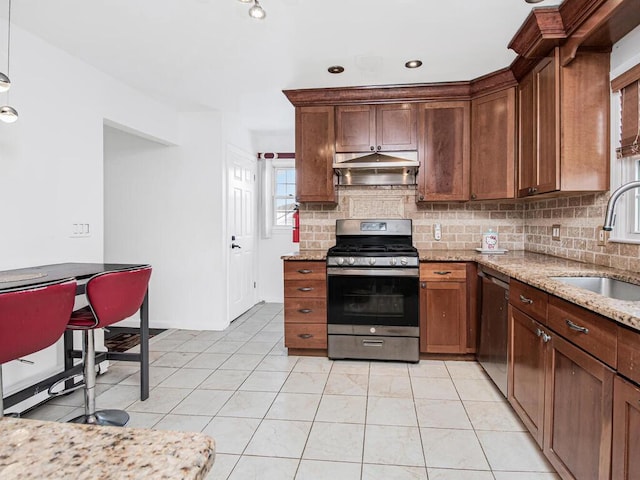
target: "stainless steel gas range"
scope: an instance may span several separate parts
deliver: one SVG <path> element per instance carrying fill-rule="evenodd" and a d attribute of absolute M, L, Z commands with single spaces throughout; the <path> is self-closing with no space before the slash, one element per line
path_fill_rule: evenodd
<path fill-rule="evenodd" d="M 418 252 L 412 244 L 412 220 L 401 219 L 377 220 L 351 220 L 336 220 L 336 245 L 327 252 L 328 357 L 334 359 L 366 359 L 417 362 L 419 358 L 419 263 Z"/>

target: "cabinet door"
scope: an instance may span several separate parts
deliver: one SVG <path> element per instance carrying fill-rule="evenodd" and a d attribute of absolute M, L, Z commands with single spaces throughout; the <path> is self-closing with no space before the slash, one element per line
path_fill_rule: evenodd
<path fill-rule="evenodd" d="M 612 430 L 612 401 L 614 372 L 596 359 L 560 337 L 554 334 L 549 345 L 549 358 L 546 391 L 544 446 L 543 451 L 562 478 L 585 480 L 604 480 L 610 478 Z"/>
<path fill-rule="evenodd" d="M 559 176 L 560 172 L 559 163 L 560 156 L 559 127 L 560 122 L 559 101 L 559 78 L 558 63 L 554 56 L 541 61 L 533 71 L 536 91 L 536 111 L 537 168 L 536 173 L 537 182 L 535 186 L 537 194 L 555 191 L 560 188 Z"/>
<path fill-rule="evenodd" d="M 418 152 L 420 163 L 418 175 L 417 201 L 464 201 L 469 199 L 470 127 L 470 113 L 469 102 L 433 102 L 419 105 L 418 126 L 419 135 L 418 144 Z"/>
<path fill-rule="evenodd" d="M 509 305 L 510 317 L 509 328 L 510 332 L 509 365 L 508 400 L 534 438 L 541 447 L 543 443 L 544 415 L 545 371 L 545 345 L 542 340 L 542 333 L 546 334 L 540 324 L 519 310 Z"/>
<path fill-rule="evenodd" d="M 416 150 L 417 146 L 417 123 L 416 104 L 407 103 L 403 104 L 396 104 L 380 105 L 376 106 L 376 140 L 375 145 L 377 151 L 393 151 Z"/>
<path fill-rule="evenodd" d="M 311 202 L 336 203 L 335 177 L 332 166 L 334 154 L 335 137 L 334 122 L 334 107 L 297 107 L 296 112 L 296 188 L 297 200 L 301 202 Z"/>
<path fill-rule="evenodd" d="M 536 146 L 535 98 L 533 72 L 531 72 L 521 80 L 518 86 L 518 107 L 519 111 L 518 118 L 518 182 L 517 189 L 518 197 L 524 197 L 532 193 L 532 188 L 537 185 L 536 169 L 537 171 Z"/>
<path fill-rule="evenodd" d="M 616 376 L 614 383 L 613 412 L 612 470 L 612 480 L 630 480 L 640 478 L 640 388 Z"/>
<path fill-rule="evenodd" d="M 421 351 L 431 353 L 465 353 L 467 344 L 467 317 L 466 282 L 447 282 L 427 281 L 421 283 L 421 295 L 420 300 L 421 318 L 420 333 Z"/>
<path fill-rule="evenodd" d="M 472 113 L 471 126 L 471 200 L 501 199 L 514 198 L 515 174 L 515 111 L 515 87 L 473 100 L 471 106 Z"/>
<path fill-rule="evenodd" d="M 375 106 L 369 105 L 359 105 L 355 106 L 340 106 L 336 107 L 336 152 L 367 152 L 375 150 L 376 142 L 375 134 L 376 130 L 376 113 Z"/>

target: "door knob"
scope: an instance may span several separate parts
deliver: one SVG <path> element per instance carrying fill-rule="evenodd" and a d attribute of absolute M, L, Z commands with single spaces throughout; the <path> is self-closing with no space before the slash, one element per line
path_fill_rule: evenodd
<path fill-rule="evenodd" d="M 242 247 L 235 243 L 232 243 L 231 248 L 234 249 L 236 248 L 241 249 Z"/>

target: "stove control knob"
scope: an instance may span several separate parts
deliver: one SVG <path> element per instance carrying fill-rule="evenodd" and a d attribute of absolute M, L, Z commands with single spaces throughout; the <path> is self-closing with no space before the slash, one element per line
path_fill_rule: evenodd
<path fill-rule="evenodd" d="M 340 257 L 338 258 L 337 258 L 336 262 L 339 266 L 343 265 L 345 261 L 344 258 Z"/>
<path fill-rule="evenodd" d="M 348 260 L 348 264 L 350 265 L 354 265 L 355 263 L 355 258 L 351 257 L 349 257 Z"/>
<path fill-rule="evenodd" d="M 401 265 L 406 266 L 408 263 L 408 259 L 406 257 L 402 257 L 400 260 Z"/>
<path fill-rule="evenodd" d="M 394 266 L 397 264 L 397 258 L 393 257 L 390 259 L 390 263 L 393 267 Z"/>
<path fill-rule="evenodd" d="M 376 259 L 373 257 L 372 256 L 369 260 L 369 264 L 372 265 L 374 265 L 376 263 Z"/>

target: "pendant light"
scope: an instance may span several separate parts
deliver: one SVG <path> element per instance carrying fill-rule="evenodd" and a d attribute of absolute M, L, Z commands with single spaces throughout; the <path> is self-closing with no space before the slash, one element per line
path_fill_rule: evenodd
<path fill-rule="evenodd" d="M 264 19 L 266 16 L 266 12 L 259 3 L 259 1 L 258 0 L 254 0 L 253 5 L 249 10 L 249 16 L 256 19 Z"/>
<path fill-rule="evenodd" d="M 6 92 L 10 89 L 11 83 L 8 76 L 10 67 L 10 43 L 11 35 L 10 37 L 11 13 L 11 0 L 8 3 L 9 8 L 8 15 L 8 25 L 7 48 L 7 76 L 0 72 L 0 92 Z M 12 123 L 17 120 L 18 116 L 16 109 L 8 105 L 0 107 L 0 121 L 7 123 Z M 7 94 L 7 104 L 9 95 Z"/>

